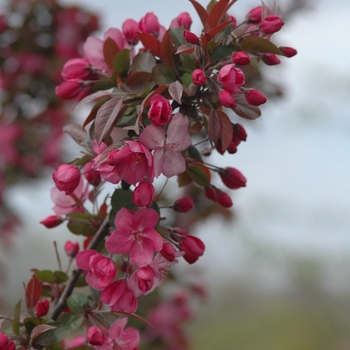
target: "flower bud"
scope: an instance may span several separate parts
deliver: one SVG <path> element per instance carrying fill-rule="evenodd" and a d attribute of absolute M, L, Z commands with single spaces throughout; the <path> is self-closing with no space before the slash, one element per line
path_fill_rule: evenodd
<path fill-rule="evenodd" d="M 211 186 L 209 186 L 204 188 L 204 195 L 209 199 L 215 202 L 217 201 L 217 192 L 215 188 Z"/>
<path fill-rule="evenodd" d="M 220 190 L 218 190 L 217 193 L 217 202 L 222 206 L 226 208 L 230 208 L 233 204 L 232 200 L 229 196 L 229 195 L 224 192 Z"/>
<path fill-rule="evenodd" d="M 236 107 L 236 102 L 234 98 L 232 93 L 226 90 L 222 90 L 221 92 L 220 90 L 218 97 L 219 95 L 220 104 L 221 102 L 222 106 L 229 108 L 233 108 L 232 109 Z"/>
<path fill-rule="evenodd" d="M 284 56 L 289 58 L 295 56 L 297 54 L 297 50 L 293 49 L 295 48 L 289 47 L 280 46 L 279 49 L 283 52 Z"/>
<path fill-rule="evenodd" d="M 274 54 L 267 53 L 262 56 L 262 58 L 263 62 L 267 65 L 271 65 L 269 66 L 280 64 L 281 62 L 279 58 Z"/>
<path fill-rule="evenodd" d="M 93 346 L 102 346 L 104 343 L 106 339 L 101 329 L 96 326 L 91 326 L 88 330 L 87 335 L 87 339 L 89 344 Z"/>
<path fill-rule="evenodd" d="M 88 58 L 75 58 L 67 61 L 63 67 L 61 74 L 64 79 L 65 80 L 76 79 L 80 79 L 84 80 L 88 78 L 91 73 L 91 69 Z"/>
<path fill-rule="evenodd" d="M 63 220 L 60 216 L 52 215 L 51 215 L 39 222 L 42 224 L 46 227 L 49 228 L 53 228 L 59 225 L 63 222 Z"/>
<path fill-rule="evenodd" d="M 199 39 L 197 35 L 187 30 L 184 30 L 183 35 L 186 41 L 191 44 L 198 45 L 199 43 Z"/>
<path fill-rule="evenodd" d="M 140 30 L 139 25 L 135 20 L 131 19 L 126 19 L 122 25 L 122 31 L 125 38 L 130 45 L 135 45 L 139 42 L 139 38 L 137 34 Z"/>
<path fill-rule="evenodd" d="M 3 350 L 15 350 L 15 346 L 16 347 L 14 342 L 8 338 L 8 336 L 0 332 L 0 349 Z"/>
<path fill-rule="evenodd" d="M 236 64 L 242 65 L 248 65 L 250 62 L 250 58 L 248 54 L 246 52 L 242 51 L 237 51 L 233 53 L 231 57 L 232 61 Z"/>
<path fill-rule="evenodd" d="M 259 91 L 255 89 L 251 89 L 246 92 L 245 95 L 246 100 L 250 105 L 259 106 L 267 101 L 267 99 L 265 95 Z"/>
<path fill-rule="evenodd" d="M 62 164 L 57 167 L 57 168 L 53 174 L 52 177 L 58 190 L 60 191 L 64 191 L 66 195 L 68 195 L 74 192 L 74 191 L 77 187 L 80 181 L 81 174 L 79 169 L 76 166 L 67 164 Z"/>
<path fill-rule="evenodd" d="M 171 23 L 170 28 L 179 28 L 179 27 L 187 29 L 191 28 L 192 20 L 190 16 L 187 12 L 182 12 L 182 13 L 177 16 L 177 17 L 173 19 Z"/>
<path fill-rule="evenodd" d="M 191 197 L 182 197 L 174 202 L 173 209 L 178 212 L 182 212 L 184 213 L 189 211 L 195 206 Z"/>
<path fill-rule="evenodd" d="M 83 168 L 83 174 L 86 179 L 90 184 L 94 186 L 98 186 L 100 184 L 101 180 L 100 172 L 96 170 L 93 168 L 94 162 L 91 161 L 86 163 Z"/>
<path fill-rule="evenodd" d="M 80 249 L 79 244 L 80 243 L 75 242 L 75 243 L 71 241 L 67 241 L 65 244 L 64 248 L 65 252 L 69 257 L 73 258 L 78 254 Z"/>
<path fill-rule="evenodd" d="M 139 27 L 141 31 L 141 32 L 149 34 L 151 34 L 157 37 L 159 35 L 160 29 L 160 24 L 157 17 L 156 16 L 153 12 L 149 12 L 144 16 L 142 17 L 139 23 Z"/>
<path fill-rule="evenodd" d="M 189 264 L 193 264 L 194 262 L 198 260 L 199 257 L 203 255 L 205 248 L 205 246 L 203 242 L 198 238 L 194 236 L 188 235 L 186 235 L 180 242 L 179 246 L 180 250 L 184 252 L 185 253 L 183 257 Z"/>
<path fill-rule="evenodd" d="M 241 187 L 245 187 L 246 185 L 247 180 L 246 179 L 240 171 L 236 169 L 231 167 L 226 167 L 228 168 L 222 169 L 218 172 L 224 184 L 230 189 L 237 189 Z"/>
<path fill-rule="evenodd" d="M 269 8 L 261 6 L 257 6 L 248 12 L 246 16 L 246 20 L 248 23 L 252 23 L 256 24 L 261 22 L 262 18 L 263 10 L 265 10 L 268 15 L 269 13 L 270 15 L 271 11 Z"/>
<path fill-rule="evenodd" d="M 175 250 L 172 244 L 165 242 L 163 245 L 162 249 L 160 252 L 161 255 L 166 259 L 171 262 L 175 259 Z"/>
<path fill-rule="evenodd" d="M 206 80 L 207 79 L 203 70 L 199 69 L 195 69 L 192 73 L 192 80 L 193 84 L 197 86 L 201 86 L 205 84 Z"/>
<path fill-rule="evenodd" d="M 169 101 L 161 95 L 157 94 L 152 97 L 150 101 L 150 108 L 148 112 L 148 116 L 155 125 L 161 126 L 165 126 L 169 121 L 172 115 L 172 108 Z"/>
<path fill-rule="evenodd" d="M 48 299 L 44 299 L 44 300 L 39 301 L 36 306 L 35 311 L 36 315 L 39 317 L 43 317 L 47 314 L 49 310 L 50 304 Z"/>
<path fill-rule="evenodd" d="M 133 202 L 136 206 L 143 207 L 147 207 L 151 206 L 155 196 L 155 190 L 152 184 L 147 181 L 141 181 L 138 185 L 134 190 L 132 194 L 132 198 Z"/>
<path fill-rule="evenodd" d="M 223 66 L 220 70 L 218 74 L 219 81 L 225 90 L 227 90 L 233 93 L 240 93 L 239 86 L 243 85 L 245 81 L 245 79 L 244 74 L 242 70 L 238 68 L 236 68 L 234 64 L 230 64 Z"/>
<path fill-rule="evenodd" d="M 235 29 L 237 25 L 237 21 L 235 17 L 232 15 L 228 15 L 228 16 L 231 21 L 231 27 L 233 31 Z"/>
<path fill-rule="evenodd" d="M 260 27 L 261 32 L 262 32 L 265 34 L 272 34 L 280 30 L 284 24 L 283 20 L 279 16 L 275 15 L 272 15 L 267 17 L 261 22 Z"/>

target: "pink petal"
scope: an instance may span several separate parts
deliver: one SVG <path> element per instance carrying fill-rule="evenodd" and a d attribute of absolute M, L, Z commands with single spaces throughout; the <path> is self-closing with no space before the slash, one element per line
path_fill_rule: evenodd
<path fill-rule="evenodd" d="M 110 326 L 108 333 L 110 338 L 117 339 L 119 339 L 121 336 L 126 325 L 128 321 L 128 319 L 126 318 L 122 318 L 117 320 Z"/>
<path fill-rule="evenodd" d="M 154 151 L 154 156 L 153 154 L 154 160 L 154 167 L 155 177 L 157 177 L 162 173 L 165 159 L 164 150 L 159 148 Z"/>
<path fill-rule="evenodd" d="M 114 222 L 114 223 L 118 230 L 119 231 L 125 233 L 131 233 L 132 231 L 133 214 L 128 210 L 125 208 L 123 208 L 117 212 Z"/>
<path fill-rule="evenodd" d="M 104 60 L 103 51 L 103 41 L 100 39 L 93 36 L 89 36 L 91 37 L 88 37 L 83 47 L 84 52 L 86 56 L 91 64 L 93 66 L 97 67 L 101 69 L 108 69 L 108 68 Z"/>
<path fill-rule="evenodd" d="M 165 152 L 163 158 L 163 167 L 162 171 L 165 176 L 169 178 L 169 177 L 182 173 L 186 170 L 186 163 L 184 158 L 180 153 L 170 152 Z"/>
<path fill-rule="evenodd" d="M 177 112 L 172 118 L 168 128 L 167 135 L 167 139 L 166 144 L 178 144 L 179 146 L 178 150 L 185 150 L 190 146 L 192 142 L 190 136 L 188 132 L 188 118 Z"/>
<path fill-rule="evenodd" d="M 153 257 L 153 243 L 151 239 L 150 239 L 145 238 L 142 242 L 138 242 L 134 241 L 134 243 L 131 248 L 129 253 L 131 261 L 136 265 L 140 267 L 144 266 L 148 264 L 152 261 Z"/>
<path fill-rule="evenodd" d="M 115 254 L 120 254 L 129 253 L 134 241 L 132 234 L 128 235 L 125 235 L 117 230 L 116 229 L 106 241 L 105 246 L 108 252 Z"/>
<path fill-rule="evenodd" d="M 154 124 L 152 124 L 144 129 L 140 135 L 140 139 L 141 143 L 150 149 L 154 149 L 161 148 L 164 146 L 165 138 L 165 133 L 162 127 L 158 126 Z"/>
<path fill-rule="evenodd" d="M 97 251 L 93 250 L 86 250 L 78 253 L 76 257 L 76 263 L 79 268 L 83 270 L 89 271 L 90 269 L 90 258 L 95 255 L 98 254 Z"/>
<path fill-rule="evenodd" d="M 134 222 L 137 226 L 136 225 L 136 229 L 138 229 L 142 232 L 144 228 L 151 227 L 149 228 L 154 228 L 158 222 L 159 218 L 159 216 L 157 212 L 153 209 L 144 208 L 137 212 L 134 216 Z"/>
<path fill-rule="evenodd" d="M 162 237 L 155 229 L 151 228 L 145 228 L 143 232 L 143 234 L 144 240 L 148 239 L 151 240 L 153 246 L 153 250 L 155 251 L 159 251 L 162 249 L 163 245 L 163 239 Z"/>

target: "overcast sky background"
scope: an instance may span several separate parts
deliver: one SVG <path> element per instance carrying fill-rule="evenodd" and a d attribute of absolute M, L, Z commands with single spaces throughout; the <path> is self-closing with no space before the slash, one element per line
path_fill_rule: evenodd
<path fill-rule="evenodd" d="M 238 154 L 225 157 L 216 157 L 211 160 L 221 165 L 238 167 L 248 179 L 247 187 L 233 193 L 234 206 L 238 221 L 228 226 L 217 220 L 202 225 L 197 231 L 207 246 L 205 256 L 200 259 L 196 268 L 204 271 L 207 280 L 216 282 L 218 278 L 227 280 L 251 266 L 251 273 L 260 276 L 262 284 L 283 280 L 283 267 L 256 263 L 267 256 L 273 264 L 289 257 L 320 259 L 329 271 L 330 282 L 335 281 L 336 286 L 348 285 L 349 277 L 345 267 L 350 251 L 350 181 L 350 118 L 349 107 L 350 79 L 349 40 L 350 24 L 348 20 L 350 1 L 317 1 L 312 11 L 297 14 L 287 22 L 274 41 L 280 45 L 296 47 L 298 55 L 291 59 L 282 58 L 282 65 L 264 68 L 264 74 L 285 88 L 285 99 L 278 101 L 268 101 L 259 120 L 253 121 L 239 120 L 248 130 L 248 142 L 240 144 Z M 14 206 L 21 204 L 26 230 L 20 233 L 6 260 L 11 269 L 6 290 L 13 291 L 14 298 L 21 298 L 22 291 L 18 284 L 18 279 L 29 280 L 29 267 L 56 269 L 57 265 L 52 257 L 52 241 L 56 239 L 60 245 L 68 238 L 73 239 L 61 229 L 46 230 L 37 223 L 52 212 L 49 191 L 53 184 L 50 179 L 43 183 L 28 187 L 22 186 L 11 191 L 10 196 Z M 90 8 L 101 16 L 103 29 L 113 26 L 119 28 L 126 18 L 140 19 L 146 12 L 153 11 L 165 27 L 179 12 L 188 11 L 194 20 L 193 29 L 199 28 L 199 21 L 189 1 L 130 0 L 126 1 L 105 0 L 97 2 L 93 0 L 81 0 L 74 3 Z M 259 5 L 259 1 L 238 1 L 230 11 L 240 20 L 251 7 Z M 333 274 L 334 270 L 342 276 L 341 280 Z M 39 253 L 33 257 L 32 249 Z M 70 4 L 74 1 L 64 0 Z"/>

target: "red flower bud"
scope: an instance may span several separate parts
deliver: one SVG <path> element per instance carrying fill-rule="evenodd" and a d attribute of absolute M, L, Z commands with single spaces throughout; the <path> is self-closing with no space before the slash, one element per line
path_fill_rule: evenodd
<path fill-rule="evenodd" d="M 192 20 L 190 16 L 187 12 L 182 12 L 182 13 L 178 15 L 175 19 L 173 19 L 171 23 L 170 28 L 179 28 L 179 27 L 187 29 L 191 28 Z"/>
<path fill-rule="evenodd" d="M 94 169 L 93 166 L 93 162 L 88 162 L 84 165 L 83 170 L 83 174 L 86 179 L 90 184 L 94 186 L 98 186 L 100 184 L 101 180 L 100 172 Z"/>
<path fill-rule="evenodd" d="M 188 197 L 182 197 L 174 202 L 173 209 L 178 212 L 182 212 L 184 213 L 190 211 L 194 206 L 194 204 L 192 198 Z"/>
<path fill-rule="evenodd" d="M 79 244 L 80 243 L 75 242 L 75 243 L 71 241 L 67 241 L 65 244 L 64 248 L 65 252 L 69 257 L 74 258 L 78 253 L 80 249 Z"/>
<path fill-rule="evenodd" d="M 2 333 L 0 333 L 0 349 L 3 350 L 15 350 L 15 348 L 16 346 L 14 342 L 8 338 L 8 336 Z"/>
<path fill-rule="evenodd" d="M 222 206 L 226 208 L 230 208 L 233 204 L 232 200 L 231 199 L 226 193 L 221 191 L 222 190 L 218 190 L 217 193 L 217 202 Z"/>
<path fill-rule="evenodd" d="M 260 27 L 260 29 L 263 33 L 268 34 L 272 34 L 280 30 L 284 24 L 283 20 L 279 16 L 275 15 L 272 15 L 267 17 L 261 22 Z"/>
<path fill-rule="evenodd" d="M 61 83 L 60 85 L 55 88 L 55 92 L 58 97 L 62 99 L 71 99 L 78 98 L 82 92 L 83 88 L 83 86 L 79 83 L 77 79 L 71 79 Z"/>
<path fill-rule="evenodd" d="M 228 167 L 219 171 L 219 174 L 224 184 L 230 189 L 237 189 L 241 187 L 245 187 L 246 185 L 247 180 L 246 179 L 240 171 L 234 168 Z"/>
<path fill-rule="evenodd" d="M 183 35 L 186 41 L 191 44 L 198 45 L 199 43 L 199 39 L 197 35 L 187 30 L 184 30 Z"/>
<path fill-rule="evenodd" d="M 266 96 L 258 90 L 252 89 L 253 90 L 248 90 L 245 94 L 246 101 L 250 104 L 256 106 L 258 106 L 265 103 L 267 100 Z"/>
<path fill-rule="evenodd" d="M 232 30 L 236 28 L 237 24 L 237 22 L 236 18 L 232 15 L 228 15 L 228 16 L 232 23 L 231 22 L 231 26 Z"/>
<path fill-rule="evenodd" d="M 139 25 L 135 20 L 131 19 L 126 19 L 122 25 L 122 31 L 125 38 L 128 42 L 131 45 L 135 45 L 139 42 L 139 38 L 137 34 L 140 30 Z"/>
<path fill-rule="evenodd" d="M 266 53 L 268 54 L 264 54 L 262 57 L 263 62 L 267 65 L 271 65 L 270 66 L 279 64 L 280 63 L 281 63 L 280 59 L 274 54 Z"/>
<path fill-rule="evenodd" d="M 155 190 L 152 184 L 147 181 L 141 181 L 137 187 L 134 190 L 132 194 L 132 199 L 135 205 L 141 207 L 147 207 L 151 206 L 155 196 Z"/>
<path fill-rule="evenodd" d="M 165 242 L 163 245 L 162 249 L 160 252 L 162 256 L 166 259 L 171 262 L 175 259 L 175 250 L 172 244 Z"/>
<path fill-rule="evenodd" d="M 215 202 L 217 201 L 217 192 L 215 188 L 211 186 L 209 186 L 204 188 L 204 195 L 209 199 Z"/>
<path fill-rule="evenodd" d="M 57 167 L 57 168 L 53 174 L 52 177 L 58 190 L 60 191 L 64 191 L 66 195 L 68 195 L 74 192 L 74 191 L 77 187 L 80 181 L 81 174 L 79 169 L 76 166 L 67 164 L 62 164 Z"/>
<path fill-rule="evenodd" d="M 284 56 L 289 58 L 295 56 L 297 54 L 297 50 L 293 49 L 295 48 L 289 47 L 280 46 L 279 49 L 283 52 Z"/>
<path fill-rule="evenodd" d="M 102 346 L 104 343 L 106 339 L 101 329 L 96 326 L 91 326 L 88 330 L 87 335 L 87 339 L 90 345 L 91 344 L 93 346 Z"/>
<path fill-rule="evenodd" d="M 219 95 L 220 104 L 221 102 L 222 106 L 229 108 L 233 108 L 232 109 L 236 107 L 236 102 L 234 98 L 232 93 L 226 90 L 222 90 L 221 92 L 220 90 L 218 97 Z"/>
<path fill-rule="evenodd" d="M 50 305 L 49 300 L 46 299 L 39 301 L 36 306 L 35 311 L 35 312 L 38 317 L 42 317 L 46 315 L 48 315 L 47 314 L 49 310 Z"/>
<path fill-rule="evenodd" d="M 197 86 L 201 86 L 205 84 L 206 80 L 207 79 L 203 70 L 199 69 L 195 69 L 192 73 L 192 80 L 193 84 Z"/>
<path fill-rule="evenodd" d="M 148 112 L 148 116 L 154 124 L 159 125 L 157 126 L 162 126 L 166 125 L 169 121 L 172 115 L 172 108 L 169 101 L 161 95 L 157 94 L 152 97 L 150 101 L 150 108 Z"/>
<path fill-rule="evenodd" d="M 194 236 L 188 235 L 186 235 L 180 242 L 179 246 L 181 251 L 185 252 L 184 258 L 189 264 L 193 264 L 194 262 L 198 260 L 199 257 L 203 255 L 205 248 L 205 246 L 203 242 L 198 238 Z"/>
<path fill-rule="evenodd" d="M 148 12 L 145 16 L 142 17 L 139 23 L 139 27 L 141 31 L 141 32 L 149 34 L 151 34 L 157 37 L 159 35 L 160 29 L 160 24 L 156 15 L 152 12 Z"/>
<path fill-rule="evenodd" d="M 91 73 L 91 69 L 88 58 L 75 58 L 67 61 L 63 67 L 61 74 L 64 79 L 64 80 L 77 79 L 87 79 Z"/>
<path fill-rule="evenodd" d="M 53 215 L 51 215 L 39 222 L 42 224 L 46 227 L 49 228 L 53 228 L 59 225 L 63 222 L 63 219 L 61 217 Z"/>
<path fill-rule="evenodd" d="M 264 9 L 268 15 L 269 13 L 270 15 L 271 11 L 269 8 L 261 6 L 257 6 L 248 12 L 246 16 L 246 20 L 247 22 L 256 24 L 261 22 L 263 11 Z"/>
<path fill-rule="evenodd" d="M 243 65 L 248 65 L 250 62 L 250 58 L 248 54 L 246 52 L 242 51 L 237 51 L 233 53 L 231 57 L 232 61 L 236 64 Z"/>

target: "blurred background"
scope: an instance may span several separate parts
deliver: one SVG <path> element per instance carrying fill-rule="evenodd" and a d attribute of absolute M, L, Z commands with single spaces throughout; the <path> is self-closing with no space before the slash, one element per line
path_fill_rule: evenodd
<path fill-rule="evenodd" d="M 289 13 L 281 32 L 274 35 L 276 45 L 291 46 L 298 50 L 298 55 L 291 59 L 283 58 L 281 64 L 273 67 L 261 66 L 261 73 L 280 93 L 281 97 L 271 97 L 262 109 L 262 116 L 256 121 L 237 119 L 248 131 L 248 141 L 240 145 L 238 154 L 212 157 L 211 162 L 220 165 L 237 167 L 248 179 L 247 187 L 231 194 L 234 202 L 232 220 L 223 220 L 221 216 L 214 216 L 196 227 L 196 233 L 206 244 L 206 253 L 193 267 L 180 263 L 179 270 L 202 281 L 208 286 L 208 295 L 205 302 L 197 305 L 198 317 L 187 329 L 193 349 L 296 350 L 350 350 L 349 314 L 350 310 L 350 234 L 350 181 L 350 117 L 348 105 L 350 90 L 349 32 L 350 28 L 348 17 L 350 2 L 343 0 L 304 2 L 281 0 L 278 5 Z M 4 275 L 1 284 L 2 309 L 10 314 L 17 300 L 22 298 L 21 282 L 30 279 L 30 268 L 57 268 L 52 241 L 57 241 L 60 248 L 71 235 L 62 227 L 51 230 L 44 229 L 38 222 L 52 213 L 49 192 L 53 185 L 49 169 L 44 181 L 23 180 L 5 191 L 5 199 L 24 225 L 12 239 L 12 244 L 1 247 L 1 264 Z M 100 17 L 100 34 L 112 26 L 120 28 L 126 17 L 138 20 L 148 11 L 153 11 L 165 27 L 178 13 L 188 11 L 193 19 L 192 31 L 199 33 L 199 21 L 189 1 L 183 0 L 167 2 L 156 0 L 130 0 L 122 5 L 114 0 L 105 0 L 98 3 L 92 0 L 75 0 L 75 4 Z M 260 5 L 259 1 L 237 1 L 230 11 L 240 22 L 252 7 Z M 61 4 L 72 5 L 74 0 L 62 0 Z M 205 6 L 207 1 L 198 1 Z"/>

